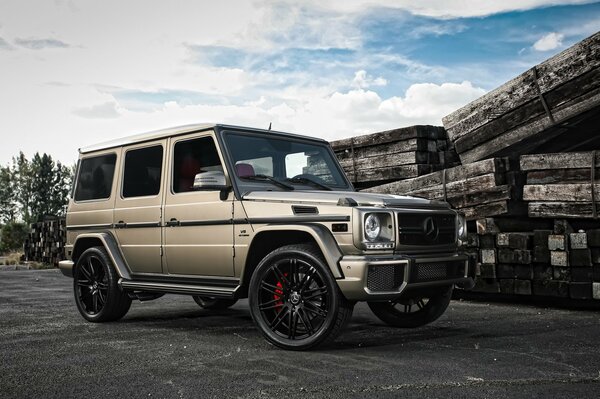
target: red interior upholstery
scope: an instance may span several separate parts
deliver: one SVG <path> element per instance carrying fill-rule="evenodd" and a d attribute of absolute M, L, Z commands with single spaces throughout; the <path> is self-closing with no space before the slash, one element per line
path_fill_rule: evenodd
<path fill-rule="evenodd" d="M 201 167 L 198 161 L 194 158 L 192 156 L 184 158 L 179 168 L 179 177 L 178 192 L 182 192 L 191 191 L 194 181 L 195 176 L 201 171 Z"/>
<path fill-rule="evenodd" d="M 240 163 L 235 165 L 236 168 L 236 172 L 239 177 L 243 177 L 254 176 L 255 172 L 253 166 L 249 164 L 245 163 Z"/>

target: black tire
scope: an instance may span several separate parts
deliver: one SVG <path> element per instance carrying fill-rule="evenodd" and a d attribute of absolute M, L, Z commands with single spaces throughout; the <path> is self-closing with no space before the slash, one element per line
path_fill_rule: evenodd
<path fill-rule="evenodd" d="M 448 306 L 452 296 L 453 286 L 442 288 L 439 294 L 426 298 L 406 298 L 385 302 L 368 302 L 368 305 L 374 314 L 381 320 L 387 324 L 395 327 L 412 328 L 423 326 L 436 320 L 444 313 Z"/>
<path fill-rule="evenodd" d="M 339 290 L 337 284 L 317 247 L 310 244 L 286 245 L 269 253 L 258 265 L 252 276 L 249 287 L 249 304 L 252 317 L 256 325 L 268 341 L 281 348 L 291 350 L 306 350 L 333 341 L 344 327 L 351 317 L 354 304 L 346 300 Z"/>
<path fill-rule="evenodd" d="M 103 247 L 92 247 L 85 251 L 79 258 L 75 266 L 73 283 L 75 299 L 78 310 L 85 319 L 91 322 L 104 322 L 117 320 L 123 317 L 130 308 L 131 300 L 127 294 L 122 291 L 118 285 L 118 276 L 106 251 Z"/>
<path fill-rule="evenodd" d="M 198 296 L 194 295 L 193 298 L 196 303 L 203 308 L 209 310 L 224 310 L 234 305 L 238 300 L 232 299 L 221 299 L 212 297 L 208 297 Z"/>

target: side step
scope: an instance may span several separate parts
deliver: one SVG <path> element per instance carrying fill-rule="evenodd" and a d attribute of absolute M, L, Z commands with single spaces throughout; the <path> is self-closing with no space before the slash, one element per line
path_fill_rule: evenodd
<path fill-rule="evenodd" d="M 196 285 L 173 283 L 167 283 L 143 281 L 137 281 L 120 279 L 119 284 L 123 290 L 155 292 L 176 294 L 197 295 L 220 298 L 234 299 L 238 287 L 220 287 L 201 285 Z"/>

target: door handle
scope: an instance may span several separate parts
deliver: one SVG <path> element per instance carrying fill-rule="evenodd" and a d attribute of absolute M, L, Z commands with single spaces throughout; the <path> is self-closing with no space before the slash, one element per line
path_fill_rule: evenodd
<path fill-rule="evenodd" d="M 180 224 L 180 223 L 176 218 L 172 218 L 164 224 L 166 225 L 164 226 L 168 227 L 172 227 L 179 226 Z"/>
<path fill-rule="evenodd" d="M 125 228 L 127 225 L 128 224 L 123 221 L 120 221 L 116 223 L 114 225 L 115 228 Z"/>

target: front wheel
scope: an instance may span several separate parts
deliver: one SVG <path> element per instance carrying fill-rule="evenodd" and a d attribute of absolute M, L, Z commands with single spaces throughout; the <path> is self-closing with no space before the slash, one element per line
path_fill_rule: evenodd
<path fill-rule="evenodd" d="M 334 339 L 340 332 L 351 317 L 353 305 L 344 298 L 319 251 L 314 245 L 306 244 L 282 246 L 268 254 L 258 265 L 251 278 L 249 289 L 249 302 L 251 314 L 256 325 L 268 341 L 279 347 L 290 350 L 306 350 Z"/>
<path fill-rule="evenodd" d="M 441 289 L 439 294 L 428 297 L 403 298 L 386 302 L 368 302 L 368 305 L 374 314 L 381 320 L 387 324 L 395 327 L 412 328 L 423 326 L 436 320 L 443 314 L 449 305 L 452 296 L 453 286 Z"/>
<path fill-rule="evenodd" d="M 93 322 L 102 322 L 118 320 L 126 314 L 130 307 L 132 301 L 127 294 L 122 291 L 118 285 L 118 276 L 106 251 L 103 247 L 93 247 L 86 250 L 79 258 L 75 266 L 73 283 L 76 304 L 79 311 L 86 320 Z"/>

